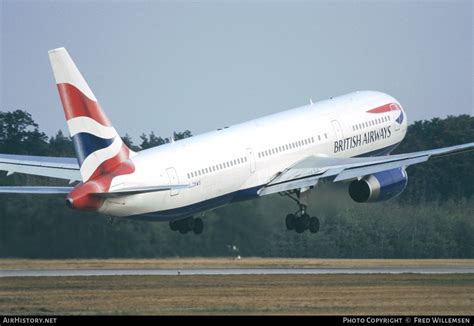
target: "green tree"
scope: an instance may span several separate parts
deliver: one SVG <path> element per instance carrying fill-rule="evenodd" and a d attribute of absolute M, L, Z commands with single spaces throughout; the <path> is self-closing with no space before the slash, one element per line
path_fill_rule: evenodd
<path fill-rule="evenodd" d="M 56 134 L 56 135 L 50 138 L 49 143 L 49 155 L 55 156 L 66 157 L 74 157 L 75 155 L 74 148 L 72 142 L 69 137 L 64 136 L 63 132 L 60 129 Z"/>
<path fill-rule="evenodd" d="M 18 110 L 11 112 L 4 112 L 0 111 L 0 153 L 23 154 L 38 155 L 47 153 L 48 142 L 47 144 L 48 137 L 43 133 L 38 130 L 38 124 L 33 121 L 32 115 L 22 110 Z"/>

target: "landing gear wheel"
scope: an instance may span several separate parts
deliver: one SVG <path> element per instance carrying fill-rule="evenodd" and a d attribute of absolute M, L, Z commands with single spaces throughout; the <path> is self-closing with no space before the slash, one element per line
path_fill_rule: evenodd
<path fill-rule="evenodd" d="M 188 231 L 189 230 L 184 223 L 181 226 L 180 224 L 179 232 L 182 234 L 186 234 Z"/>
<path fill-rule="evenodd" d="M 204 228 L 203 222 L 201 218 L 196 218 L 194 221 L 194 226 L 193 230 L 196 235 L 198 235 L 202 233 L 203 231 L 203 226 Z"/>
<path fill-rule="evenodd" d="M 317 233 L 319 231 L 320 223 L 318 218 L 316 217 L 311 217 L 309 223 L 309 231 L 312 233 Z"/>
<path fill-rule="evenodd" d="M 192 231 L 196 234 L 201 234 L 203 231 L 204 226 L 201 218 L 197 218 L 190 217 L 180 220 L 170 221 L 169 225 L 172 231 L 177 231 L 182 234 L 185 234 L 191 231 Z"/>
<path fill-rule="evenodd" d="M 173 231 L 177 231 L 179 227 L 178 222 L 179 221 L 170 221 L 169 224 L 171 230 Z"/>
<path fill-rule="evenodd" d="M 304 232 L 305 230 L 305 228 L 299 223 L 297 223 L 295 227 L 295 231 L 300 234 Z"/>
<path fill-rule="evenodd" d="M 296 219 L 294 214 L 288 214 L 285 221 L 286 227 L 288 230 L 292 230 L 295 229 Z"/>
<path fill-rule="evenodd" d="M 183 221 L 186 226 L 187 230 L 190 231 L 194 229 L 195 223 L 195 219 L 191 217 Z"/>
<path fill-rule="evenodd" d="M 304 214 L 300 217 L 301 221 L 301 224 L 304 229 L 305 230 L 309 228 L 310 220 L 310 216 L 308 214 Z"/>

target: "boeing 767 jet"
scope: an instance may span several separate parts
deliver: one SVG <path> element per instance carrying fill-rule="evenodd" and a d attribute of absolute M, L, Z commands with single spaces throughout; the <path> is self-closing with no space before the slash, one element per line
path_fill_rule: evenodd
<path fill-rule="evenodd" d="M 172 230 L 182 233 L 193 232 L 199 235 L 203 230 L 203 220 L 197 216 L 206 211 L 235 202 L 253 199 L 270 194 L 279 193 L 293 198 L 297 204 L 296 212 L 286 215 L 286 227 L 299 233 L 308 230 L 315 234 L 319 228 L 319 219 L 308 215 L 307 195 L 323 178 L 335 182 L 347 182 L 350 197 L 357 202 L 377 202 L 398 196 L 406 188 L 408 179 L 406 167 L 424 162 L 433 157 L 473 150 L 474 143 L 397 155 L 389 154 L 404 138 L 407 130 L 407 115 L 400 103 L 390 95 L 374 91 L 359 91 L 304 106 L 138 152 L 134 152 L 126 146 L 101 107 L 95 96 L 65 49 L 59 48 L 49 51 L 49 57 L 77 158 L 48 157 L 0 154 L 0 170 L 10 173 L 22 173 L 69 180 L 77 185 L 68 187 L 0 187 L 2 193 L 65 194 L 67 204 L 71 209 L 93 211 L 110 216 L 153 221 L 168 221 Z"/>

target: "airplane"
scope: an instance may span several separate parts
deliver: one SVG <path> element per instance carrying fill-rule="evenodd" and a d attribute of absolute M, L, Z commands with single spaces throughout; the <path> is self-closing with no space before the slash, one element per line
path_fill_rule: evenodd
<path fill-rule="evenodd" d="M 308 195 L 320 180 L 349 183 L 348 189 L 351 199 L 360 203 L 388 200 L 401 194 L 408 182 L 406 167 L 424 162 L 430 158 L 468 151 L 474 149 L 474 142 L 454 146 L 403 154 L 389 155 L 404 138 L 407 130 L 407 115 L 399 102 L 392 96 L 376 91 L 359 91 L 317 102 L 293 109 L 141 151 L 135 152 L 126 146 L 101 107 L 95 96 L 65 48 L 49 50 L 49 57 L 77 158 L 0 154 L 0 170 L 11 173 L 22 173 L 69 180 L 71 186 L 57 187 L 0 186 L 0 193 L 66 194 L 66 205 L 74 210 L 94 211 L 108 216 L 151 221 L 168 221 L 171 230 L 184 234 L 190 232 L 201 235 L 204 225 L 200 217 L 204 212 L 232 203 L 278 193 L 294 200 L 297 205 L 297 210 L 286 215 L 285 220 L 286 229 L 302 233 L 307 230 L 313 234 L 319 231 L 319 219 L 308 214 Z"/>

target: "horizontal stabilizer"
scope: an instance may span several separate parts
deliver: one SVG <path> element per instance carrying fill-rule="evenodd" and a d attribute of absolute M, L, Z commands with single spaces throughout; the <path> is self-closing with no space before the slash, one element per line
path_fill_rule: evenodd
<path fill-rule="evenodd" d="M 15 173 L 28 174 L 63 179 L 74 181 L 78 181 L 82 179 L 80 173 L 77 158 L 55 157 L 21 155 L 5 154 L 0 154 L 0 171 L 6 171 L 8 175 Z"/>
<path fill-rule="evenodd" d="M 2 186 L 0 189 L 0 193 L 9 193 L 32 194 L 66 194 L 70 192 L 74 187 L 65 187 L 43 186 Z"/>

